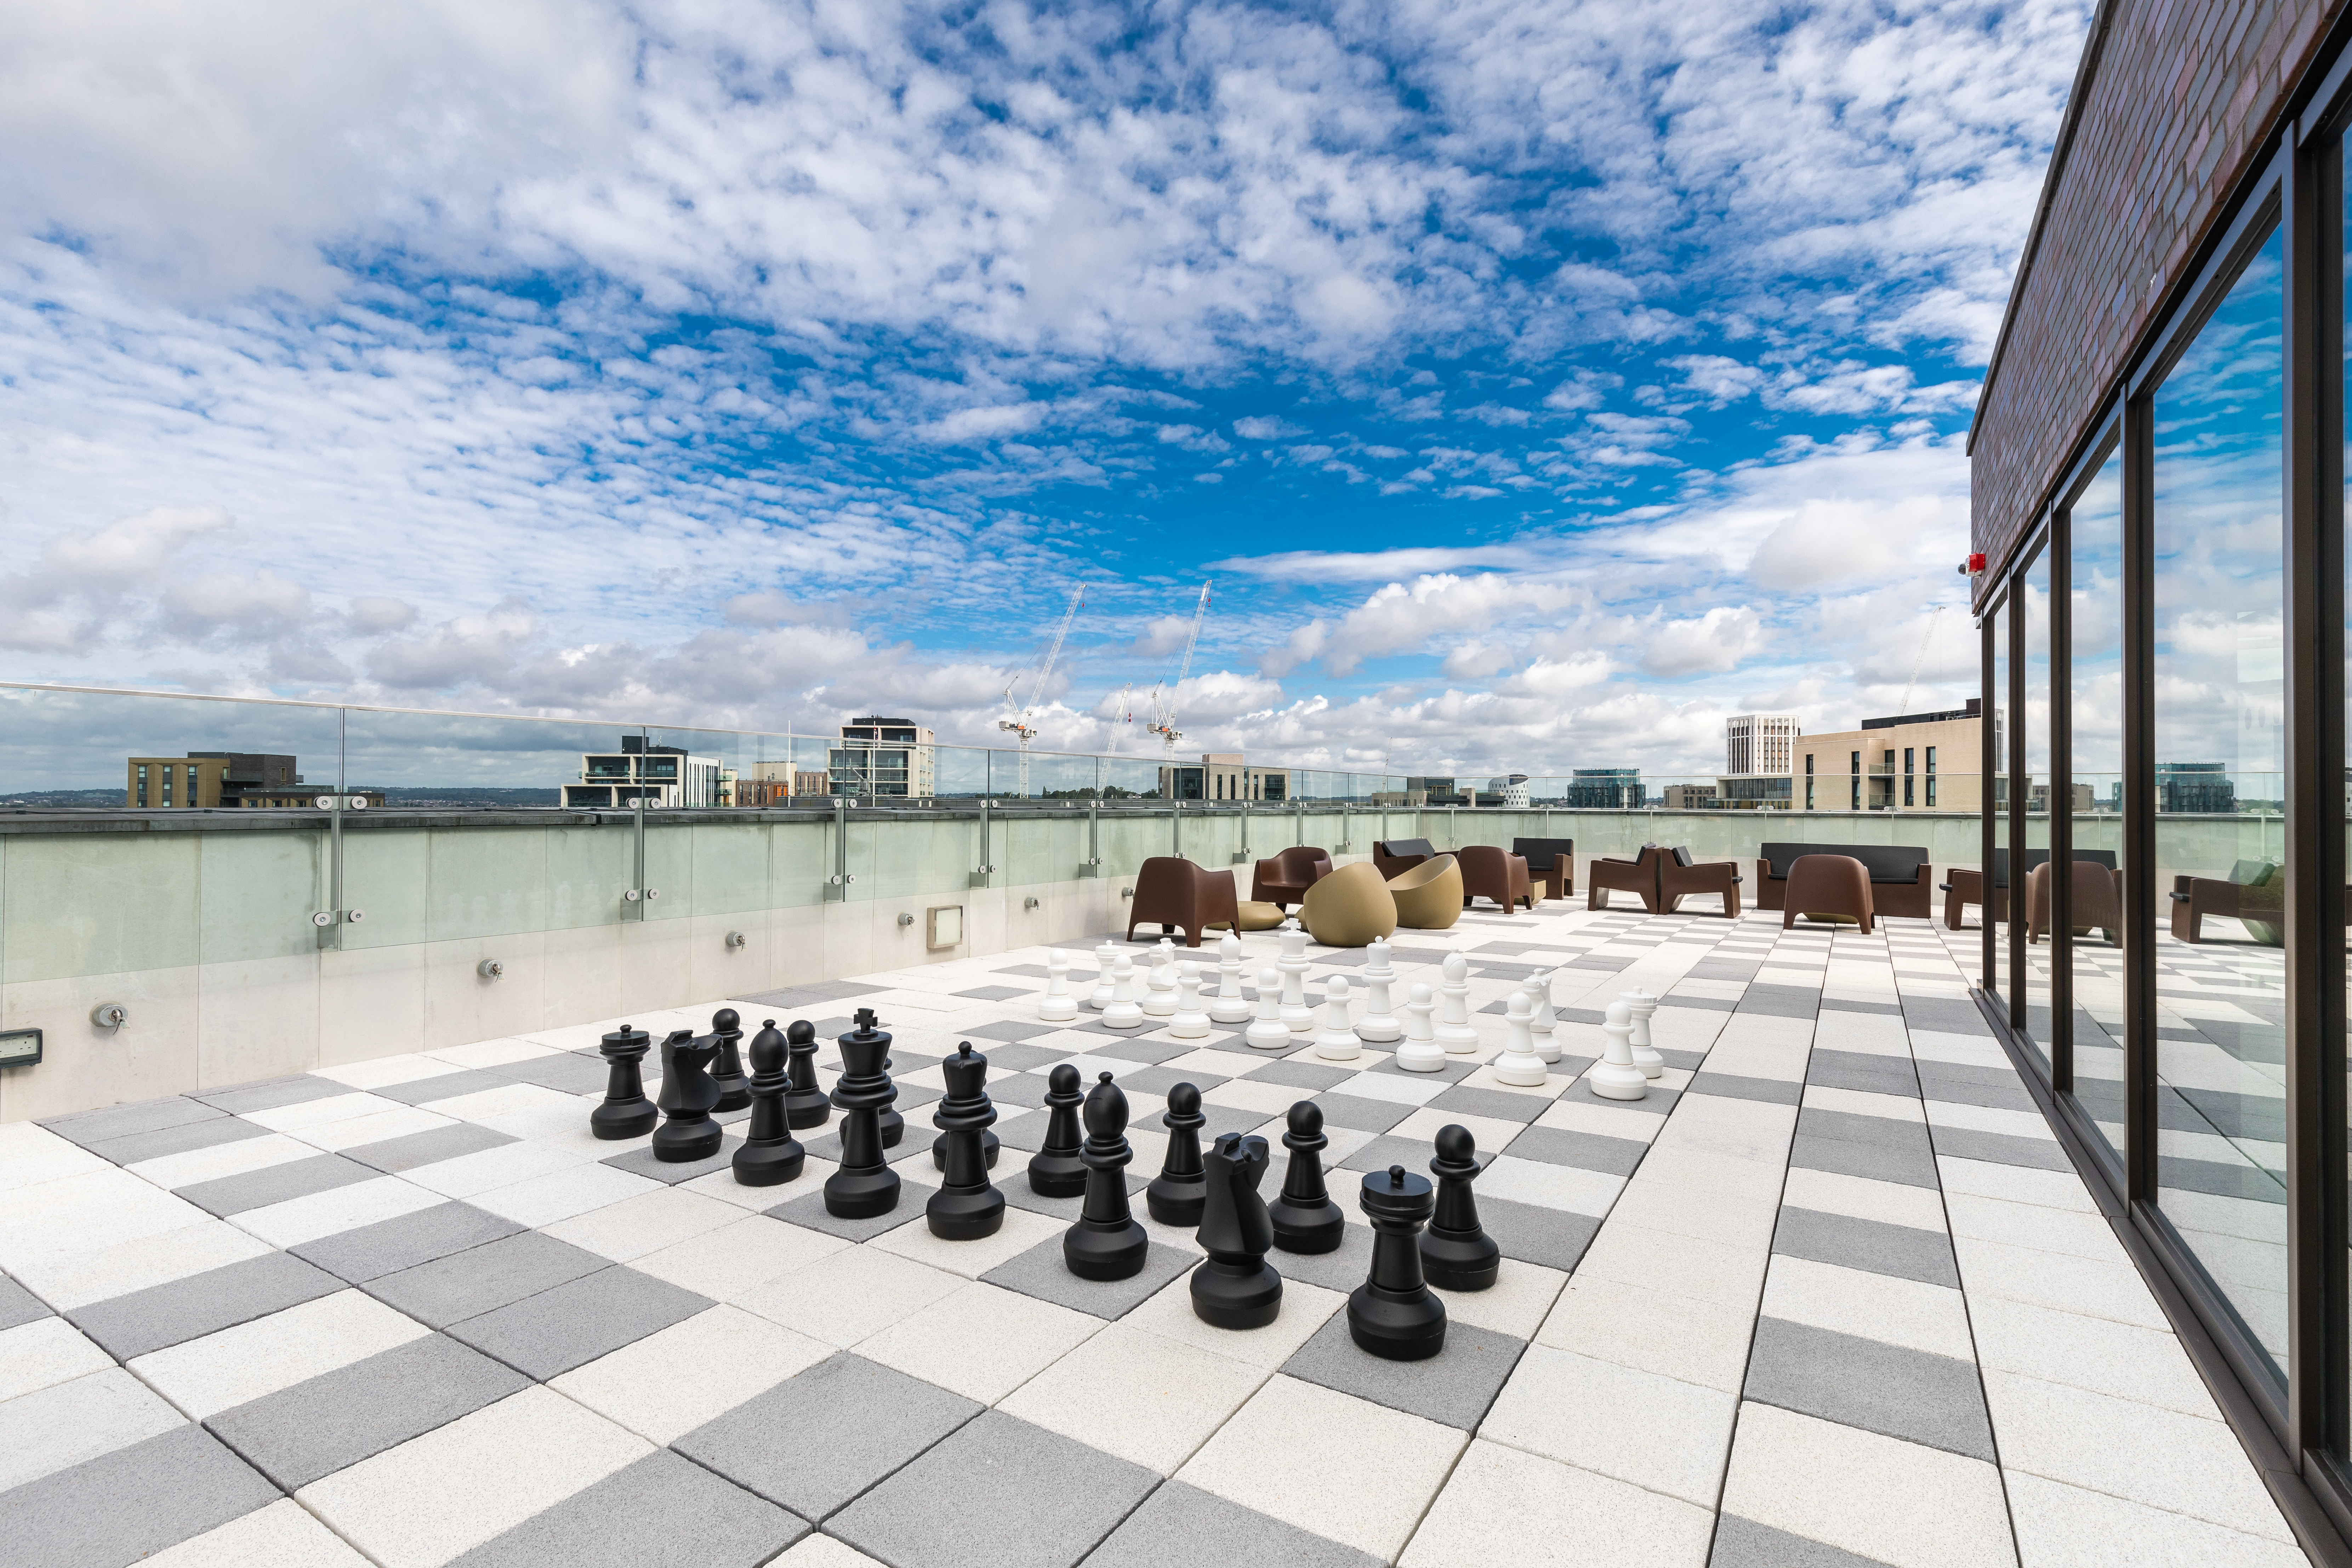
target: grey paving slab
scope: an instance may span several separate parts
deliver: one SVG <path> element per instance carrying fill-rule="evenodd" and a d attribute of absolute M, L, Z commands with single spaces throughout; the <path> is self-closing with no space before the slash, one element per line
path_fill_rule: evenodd
<path fill-rule="evenodd" d="M 65 1314 L 80 1330 L 121 1362 L 257 1318 L 343 1289 L 341 1280 L 288 1253 L 271 1252 L 168 1283 L 78 1308 Z"/>
<path fill-rule="evenodd" d="M 642 1143 L 603 1160 L 601 1163 L 673 1185 L 731 1167 L 734 1152 L 742 1146 L 743 1139 L 734 1133 L 723 1134 L 718 1153 L 697 1162 L 661 1162 L 649 1142 Z"/>
<path fill-rule="evenodd" d="M 1573 1269 L 1602 1222 L 1597 1217 L 1484 1195 L 1478 1199 L 1482 1225 L 1507 1258 L 1563 1270 Z"/>
<path fill-rule="evenodd" d="M 1382 1134 L 1414 1112 L 1415 1107 L 1394 1102 L 1326 1091 L 1312 1097 L 1323 1112 L 1326 1127 L 1336 1127 Z"/>
<path fill-rule="evenodd" d="M 1088 1047 L 1087 1054 L 1125 1061 L 1131 1061 L 1151 1066 L 1188 1053 L 1209 1042 L 1202 1040 L 1177 1040 L 1159 1033 L 1139 1037 L 1113 1031 L 1104 1031 L 1115 1037 L 1106 1043 Z M 1123 1075 L 1120 1080 L 1124 1085 L 1128 1079 Z"/>
<path fill-rule="evenodd" d="M 289 1492 L 504 1398 L 530 1384 L 520 1373 L 436 1332 L 209 1417 L 205 1425 L 256 1468 Z"/>
<path fill-rule="evenodd" d="M 234 1115 L 243 1115 L 353 1093 L 348 1085 L 308 1074 L 297 1075 L 216 1090 L 200 1091 L 191 1097 Z"/>
<path fill-rule="evenodd" d="M 1790 1105 L 1801 1103 L 1803 1085 L 1791 1081 L 1701 1069 L 1687 1085 L 1685 1092 Z"/>
<path fill-rule="evenodd" d="M 1249 1082 L 1272 1084 L 1305 1091 L 1299 1098 L 1308 1098 L 1317 1093 L 1329 1089 L 1355 1075 L 1355 1069 L 1326 1065 L 1313 1059 L 1286 1058 L 1272 1061 L 1248 1075 Z"/>
<path fill-rule="evenodd" d="M 1614 1100 L 1595 1094 L 1585 1079 L 1580 1076 L 1555 1098 L 1560 1101 L 1619 1108 L 1634 1105 L 1653 1114 L 1669 1115 L 1681 1092 L 1668 1088 L 1654 1080 L 1649 1083 L 1643 1095 L 1639 1100 L 1632 1101 Z"/>
<path fill-rule="evenodd" d="M 12 1568 L 113 1568 L 146 1557 L 278 1500 L 278 1490 L 205 1430 L 190 1424 L 102 1455 L 0 1495 L 0 1563 Z"/>
<path fill-rule="evenodd" d="M 1524 1340 L 1459 1322 L 1449 1323 L 1444 1349 L 1439 1355 L 1417 1362 L 1394 1362 L 1373 1356 L 1356 1346 L 1349 1335 L 1344 1310 L 1333 1315 L 1285 1364 L 1281 1370 L 1293 1376 L 1466 1431 L 1475 1430 L 1525 1348 Z"/>
<path fill-rule="evenodd" d="M 809 1189 L 761 1212 L 772 1217 L 852 1241 L 865 1241 L 922 1216 L 930 1190 L 902 1180 L 900 1194 L 896 1208 L 882 1215 L 865 1218 L 843 1218 L 833 1215 L 824 1206 L 821 1184 L 793 1183 L 784 1190 L 805 1186 Z M 1007 1182 L 998 1182 L 999 1187 L 1010 1189 Z M 1025 1176 L 1015 1175 L 1025 1188 Z M 1000 1154 L 1000 1170 L 1004 1161 Z"/>
<path fill-rule="evenodd" d="M 1034 988 L 992 984 L 954 993 L 958 997 L 983 1001 L 1003 1001 L 1035 994 Z"/>
<path fill-rule="evenodd" d="M 1973 1362 L 1937 1355 L 1883 1342 L 1764 1316 L 1758 1319 L 1743 1397 L 1994 1463 L 1996 1457 L 1978 1367 Z"/>
<path fill-rule="evenodd" d="M 1881 1560 L 1869 1558 L 1727 1513 L 1718 1517 L 1708 1568 L 1891 1568 Z"/>
<path fill-rule="evenodd" d="M 1858 999 L 1824 995 L 1820 1005 L 1823 1012 L 1843 1012 L 1885 1016 L 1901 1017 L 1903 1010 L 1899 1004 L 1875 1002 Z"/>
<path fill-rule="evenodd" d="M 1058 1236 L 1040 1243 L 982 1275 L 982 1280 L 1108 1320 L 1121 1318 L 1173 1279 L 1186 1273 L 1199 1259 L 1189 1251 L 1152 1242 L 1140 1272 L 1126 1280 L 1091 1281 L 1069 1272 Z"/>
<path fill-rule="evenodd" d="M 1775 1252 L 1816 1261 L 1957 1288 L 1961 1284 L 1948 1237 L 1938 1232 L 1784 1205 L 1780 1214 L 1772 1247 Z"/>
<path fill-rule="evenodd" d="M 2054 1139 L 2027 1137 L 1939 1125 L 1930 1129 L 1935 1152 L 1940 1155 L 2070 1173 L 2074 1167 Z"/>
<path fill-rule="evenodd" d="M 1941 1185 L 1934 1163 L 1934 1149 L 1924 1124 L 1808 1109 L 1801 1110 L 1789 1163 L 1795 1166 L 1930 1188 Z"/>
<path fill-rule="evenodd" d="M 475 1123 L 460 1122 L 341 1151 L 344 1157 L 389 1173 L 396 1173 L 520 1141 L 514 1137 Z"/>
<path fill-rule="evenodd" d="M 703 1568 L 757 1568 L 809 1532 L 808 1525 L 790 1512 L 667 1450 L 657 1450 L 455 1560 L 452 1568 L 638 1568 L 646 1563 L 671 1563 Z"/>
<path fill-rule="evenodd" d="M 586 1057 L 568 1052 L 560 1052 L 497 1066 L 487 1070 L 506 1080 L 530 1084 L 565 1093 L 579 1095 L 604 1092 L 609 1081 L 609 1066 L 601 1057 Z"/>
<path fill-rule="evenodd" d="M 380 1097 L 413 1106 L 508 1087 L 516 1081 L 488 1070 L 454 1069 L 435 1077 L 393 1085 L 369 1091 Z"/>
<path fill-rule="evenodd" d="M 1444 1091 L 1427 1103 L 1436 1109 L 1494 1120 L 1529 1123 L 1549 1108 L 1550 1100 L 1540 1097 L 1458 1085 Z"/>
<path fill-rule="evenodd" d="M 13 1279 L 0 1274 L 0 1331 L 54 1314 L 46 1304 Z"/>
<path fill-rule="evenodd" d="M 1620 1139 L 1577 1131 L 1529 1126 L 1505 1147 L 1514 1156 L 1631 1177 L 1650 1146 L 1637 1140 Z"/>
<path fill-rule="evenodd" d="M 1266 1254 L 1266 1261 L 1285 1278 L 1343 1292 L 1351 1291 L 1369 1278 L 1373 1233 L 1366 1225 L 1350 1223 L 1342 1227 L 1342 1245 L 1332 1252 L 1312 1255 L 1292 1253 L 1277 1247 Z M 1272 1190 L 1271 1172 L 1266 1188 Z"/>
<path fill-rule="evenodd" d="M 609 1267 L 609 1259 L 535 1231 L 527 1231 L 369 1280 L 362 1287 L 370 1294 L 436 1330 L 470 1319 Z"/>
<path fill-rule="evenodd" d="M 828 1521 L 826 1531 L 896 1568 L 1071 1568 L 1095 1548 L 1160 1482 L 1156 1473 L 997 1411 L 988 1411 L 958 1430 Z"/>
<path fill-rule="evenodd" d="M 1820 992 L 1816 989 L 1769 984 L 1750 984 L 1733 1011 L 1739 1013 L 1806 1019 L 1815 1018 L 1820 1009 Z"/>
<path fill-rule="evenodd" d="M 1156 1125 L 1158 1117 L 1164 1112 L 1163 1097 L 1179 1083 L 1190 1083 L 1203 1092 L 1228 1081 L 1225 1077 L 1195 1069 L 1181 1069 L 1171 1067 L 1150 1066 L 1121 1076 L 1118 1082 L 1130 1101 L 1135 1125 Z"/>
<path fill-rule="evenodd" d="M 1203 1563 L 1262 1563 L 1289 1568 L 1376 1568 L 1381 1560 L 1173 1479 L 1160 1486 L 1085 1561 L 1087 1568 L 1195 1568 Z"/>
<path fill-rule="evenodd" d="M 1011 1071 L 993 1070 L 986 1086 L 992 1100 L 1002 1106 L 1018 1106 L 1028 1109 L 1041 1108 L 1050 1086 L 1046 1072 L 1024 1070 Z M 1067 1053 L 1053 1053 L 1051 1061 L 1064 1060 Z M 992 1065 L 994 1069 L 994 1058 L 992 1052 Z"/>
<path fill-rule="evenodd" d="M 612 1266 L 450 1326 L 451 1336 L 542 1382 L 711 1307 L 710 1300 L 623 1266 Z"/>
<path fill-rule="evenodd" d="M 362 1283 L 476 1247 L 521 1232 L 525 1226 L 460 1202 L 449 1202 L 289 1248 L 292 1253 L 352 1283 Z"/>
<path fill-rule="evenodd" d="M 1968 1067 L 1927 1061 L 1916 1063 L 1922 1094 L 1926 1100 L 2035 1111 L 2039 1108 L 2029 1091 L 2012 1069 Z M 2078 1029 L 2077 1041 L 2085 1041 L 2090 1037 L 2087 1030 Z"/>
<path fill-rule="evenodd" d="M 89 1151 L 117 1163 L 125 1165 L 265 1135 L 268 1130 L 236 1116 L 219 1116 L 107 1140 L 89 1145 Z"/>
<path fill-rule="evenodd" d="M 177 1195 L 215 1215 L 223 1217 L 376 1178 L 379 1171 L 335 1154 L 321 1154 L 174 1189 Z"/>
<path fill-rule="evenodd" d="M 174 1097 L 78 1113 L 40 1121 L 39 1125 L 88 1149 L 100 1142 L 225 1117 L 229 1113 L 188 1097 Z"/>
<path fill-rule="evenodd" d="M 1065 1026 L 1058 1024 L 1000 1021 L 975 1026 L 961 1032 L 975 1041 L 997 1042 L 1005 1045 L 1017 1045 Z M 1003 1065 L 1020 1070 L 1061 1058 L 1060 1054 L 1048 1057 L 1037 1057 L 1034 1059 L 1007 1059 Z M 1000 1061 L 1000 1053 L 994 1045 L 983 1047 L 994 1063 Z M 1034 1058 L 1043 1047 L 1028 1047 L 1024 1054 Z M 1081 1016 L 1087 1016 L 1087 1010 L 1081 1007 Z"/>
<path fill-rule="evenodd" d="M 736 1000 L 763 1007 L 773 1007 L 781 1011 L 819 1004 L 854 999 L 869 994 L 873 987 L 866 983 L 847 981 L 822 981 L 744 995 Z"/>
<path fill-rule="evenodd" d="M 1816 1045 L 1807 1062 L 1807 1083 L 1868 1092 L 1918 1097 L 1921 1082 L 1910 1058 L 1844 1051 Z"/>
<path fill-rule="evenodd" d="M 1904 1016 L 1908 1028 L 1937 1033 L 1991 1035 L 1984 1017 L 1973 1001 L 1955 998 L 1906 995 L 1903 1000 Z"/>
<path fill-rule="evenodd" d="M 1378 1063 L 1364 1070 L 1375 1074 L 1391 1074 L 1421 1081 L 1442 1079 L 1449 1083 L 1456 1082 L 1476 1071 L 1480 1064 L 1473 1058 L 1449 1057 L 1429 1072 L 1410 1072 L 1397 1064 L 1393 1058 Z M 1396 1044 L 1389 1044 L 1380 1048 L 1393 1050 Z M 1402 1015 L 1401 1005 L 1397 1013 L 1401 1019 Z M 1260 1075 L 1251 1074 L 1253 1081 Z"/>
<path fill-rule="evenodd" d="M 671 1447 L 680 1454 L 808 1521 L 820 1522 L 982 1412 L 982 1405 L 844 1351 L 803 1371 L 677 1439 Z"/>

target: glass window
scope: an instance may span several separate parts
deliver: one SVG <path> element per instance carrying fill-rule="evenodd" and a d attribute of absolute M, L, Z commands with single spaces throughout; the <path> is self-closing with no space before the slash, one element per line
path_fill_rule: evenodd
<path fill-rule="evenodd" d="M 2120 826 L 2122 710 L 2122 457 L 2112 455 L 2074 503 L 2069 521 L 2069 678 L 2070 802 L 2074 860 L 2098 865 L 2098 873 L 2075 872 L 2070 952 L 2073 1092 L 2119 1162 L 2126 1144 L 2124 1084 L 2125 992 L 2121 932 L 2123 837 Z"/>
<path fill-rule="evenodd" d="M 2158 1204 L 2257 1343 L 2283 1366 L 2287 1346 L 2287 1241 L 2284 1179 L 2283 788 L 2282 239 L 2275 233 L 2250 262 L 2156 395 L 2153 510 L 2154 800 L 2156 810 L 2156 942 Z"/>
<path fill-rule="evenodd" d="M 1991 763 L 1988 770 L 1992 785 L 1992 865 L 1983 881 L 1981 912 L 1987 942 L 1983 985 L 1987 991 L 2000 996 L 2010 993 L 2006 971 L 2010 959 L 2006 925 L 2011 894 L 2008 729 L 2010 608 L 2005 598 L 1994 612 L 1990 626 L 1991 654 L 1989 662 Z"/>
<path fill-rule="evenodd" d="M 2027 940 L 2021 951 L 2019 982 L 2024 999 L 2026 1037 L 2047 1070 L 2053 1046 L 2051 960 L 2056 944 L 2049 940 L 2053 874 L 2050 865 L 2051 755 L 2051 561 L 2045 545 L 2025 570 L 2015 604 L 2023 632 L 2021 732 L 2024 771 L 2014 785 L 2025 809 L 2022 865 Z"/>

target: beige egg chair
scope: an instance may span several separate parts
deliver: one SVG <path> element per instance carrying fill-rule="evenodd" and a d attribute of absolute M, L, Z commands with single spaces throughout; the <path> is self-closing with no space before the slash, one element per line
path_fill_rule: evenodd
<path fill-rule="evenodd" d="M 1299 911 L 1300 922 L 1315 941 L 1329 947 L 1360 948 L 1393 933 L 1398 924 L 1397 908 L 1389 885 L 1370 862 L 1360 862 L 1339 868 L 1316 880 L 1306 891 Z"/>
<path fill-rule="evenodd" d="M 1396 910 L 1396 924 L 1403 928 L 1434 931 L 1448 930 L 1462 915 L 1463 882 L 1458 864 L 1453 854 L 1443 854 L 1420 863 L 1399 874 L 1387 884 Z"/>

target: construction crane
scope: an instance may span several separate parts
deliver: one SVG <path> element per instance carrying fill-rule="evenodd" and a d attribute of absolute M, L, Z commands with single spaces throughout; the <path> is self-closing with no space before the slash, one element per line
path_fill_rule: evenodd
<path fill-rule="evenodd" d="M 1003 699 L 1010 712 L 998 721 L 998 729 L 1016 734 L 1018 749 L 1018 797 L 1028 797 L 1030 782 L 1030 744 L 1039 731 L 1032 721 L 1038 712 L 1038 704 L 1083 599 L 1086 586 L 1082 583 L 1076 590 L 1031 683 L 1028 703 L 1013 711 L 1013 694 L 1018 677 L 1004 689 Z"/>
<path fill-rule="evenodd" d="M 1151 696 L 1154 718 L 1149 729 L 1163 738 L 1166 755 L 1172 759 L 1182 732 L 1175 726 L 1175 706 L 1178 690 L 1188 675 L 1204 616 L 1209 605 L 1211 584 L 1205 581 L 1196 605 L 1175 683 L 1168 688 L 1155 683 Z"/>
<path fill-rule="evenodd" d="M 1898 716 L 1906 715 L 1935 631 L 1946 605 L 1939 604 L 1932 607 L 1926 631 L 1914 664 L 1902 704 L 1898 710 Z"/>
<path fill-rule="evenodd" d="M 1109 753 L 1115 755 L 1119 753 L 1123 734 L 1118 726 L 1121 723 L 1132 723 L 1133 716 L 1130 700 L 1132 681 L 1122 685 L 1115 703 L 1108 749 Z"/>

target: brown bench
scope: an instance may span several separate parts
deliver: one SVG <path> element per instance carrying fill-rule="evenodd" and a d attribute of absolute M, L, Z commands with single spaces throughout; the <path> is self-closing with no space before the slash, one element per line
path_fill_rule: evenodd
<path fill-rule="evenodd" d="M 1633 859 L 1599 856 L 1587 862 L 1588 910 L 1601 910 L 1611 908 L 1610 894 L 1621 889 L 1637 894 L 1647 912 L 1658 913 L 1659 884 L 1658 862 L 1664 853 L 1657 845 L 1644 845 Z"/>
<path fill-rule="evenodd" d="M 1696 862 L 1687 848 L 1675 847 L 1657 856 L 1659 909 L 1667 913 L 1677 912 L 1681 899 L 1691 896 L 1718 896 L 1722 900 L 1724 916 L 1736 919 L 1741 912 L 1739 886 L 1742 880 L 1735 862 Z"/>
<path fill-rule="evenodd" d="M 1574 862 L 1574 841 L 1570 838 L 1513 838 L 1512 852 L 1526 859 L 1531 879 L 1543 887 L 1542 898 L 1563 900 L 1572 898 L 1575 890 Z"/>
<path fill-rule="evenodd" d="M 2240 920 L 2258 944 L 2284 946 L 2284 879 L 2279 864 L 2266 860 L 2237 860 L 2226 879 L 2178 875 L 2170 896 L 2172 902 L 2171 929 L 2175 939 L 2193 944 L 2202 940 L 2201 921 L 2210 915 Z"/>

